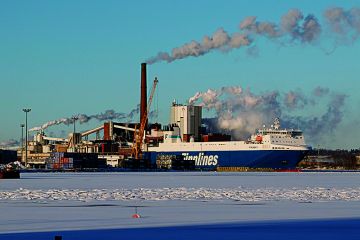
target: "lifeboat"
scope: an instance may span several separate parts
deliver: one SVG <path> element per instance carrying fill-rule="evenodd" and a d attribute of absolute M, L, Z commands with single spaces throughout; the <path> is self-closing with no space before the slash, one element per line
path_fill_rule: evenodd
<path fill-rule="evenodd" d="M 262 136 L 260 135 L 256 136 L 256 140 L 255 138 L 256 141 L 261 143 L 263 140 Z"/>

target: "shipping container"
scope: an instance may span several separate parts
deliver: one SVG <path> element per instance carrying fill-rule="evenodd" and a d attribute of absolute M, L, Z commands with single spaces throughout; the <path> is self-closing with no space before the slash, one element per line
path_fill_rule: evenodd
<path fill-rule="evenodd" d="M 106 161 L 102 159 L 98 159 L 98 155 L 95 153 L 80 153 L 60 152 L 55 152 L 51 153 L 50 157 L 47 161 L 47 169 L 63 170 L 91 168 L 105 168 L 106 166 Z"/>

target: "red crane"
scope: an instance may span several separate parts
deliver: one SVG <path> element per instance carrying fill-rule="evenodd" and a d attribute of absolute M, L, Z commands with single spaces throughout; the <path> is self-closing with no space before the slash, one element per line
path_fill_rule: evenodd
<path fill-rule="evenodd" d="M 137 130 L 135 127 L 134 136 L 134 143 L 132 149 L 132 156 L 136 159 L 141 159 L 142 157 L 142 149 L 143 139 L 145 134 L 145 130 L 147 122 L 148 114 L 150 110 L 151 105 L 155 90 L 158 83 L 157 77 L 156 79 L 155 77 L 151 91 L 148 102 L 146 111 L 145 111 L 141 120 L 139 129 Z"/>

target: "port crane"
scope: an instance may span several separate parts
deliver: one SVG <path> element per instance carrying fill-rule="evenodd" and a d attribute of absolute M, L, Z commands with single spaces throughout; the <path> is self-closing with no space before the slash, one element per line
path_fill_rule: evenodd
<path fill-rule="evenodd" d="M 141 159 L 142 157 L 142 147 L 143 141 L 145 134 L 145 130 L 147 122 L 148 114 L 150 110 L 151 105 L 155 90 L 158 83 L 158 79 L 155 77 L 147 105 L 147 108 L 143 115 L 142 120 L 141 118 L 139 130 L 138 131 L 135 127 L 134 136 L 134 143 L 132 149 L 132 156 L 136 159 Z"/>

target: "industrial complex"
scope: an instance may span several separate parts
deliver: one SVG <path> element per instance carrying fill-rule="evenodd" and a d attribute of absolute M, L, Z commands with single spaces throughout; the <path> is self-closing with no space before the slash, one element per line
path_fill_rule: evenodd
<path fill-rule="evenodd" d="M 83 132 L 76 132 L 74 127 L 74 131 L 65 138 L 47 137 L 43 129 L 39 129 L 32 139 L 25 142 L 25 146 L 17 150 L 23 165 L 31 169 L 66 170 L 75 170 L 96 169 L 110 167 L 130 169 L 155 169 L 192 170 L 196 169 L 217 170 L 250 169 L 293 169 L 301 161 L 308 149 L 306 145 L 302 131 L 293 129 L 280 129 L 280 120 L 276 119 L 273 125 L 269 128 L 261 129 L 245 141 L 232 141 L 229 135 L 217 133 L 209 133 L 202 125 L 202 106 L 178 104 L 175 99 L 171 106 L 169 124 L 164 126 L 158 123 L 148 123 L 148 115 L 158 82 L 157 78 L 155 78 L 148 98 L 147 94 L 147 63 L 141 63 L 140 109 L 140 121 L 133 123 L 108 121 L 93 129 Z M 95 139 L 88 139 L 91 134 L 96 135 Z M 31 110 L 23 109 L 26 113 Z"/>
<path fill-rule="evenodd" d="M 200 130 L 201 126 L 201 106 L 184 106 L 174 102 L 171 107 L 170 124 L 163 127 L 159 123 L 148 124 L 148 114 L 156 87 L 158 80 L 154 80 L 149 99 L 147 95 L 147 67 L 146 63 L 141 63 L 140 116 L 139 122 L 133 123 L 108 121 L 93 129 L 83 132 L 75 132 L 75 126 L 73 132 L 69 133 L 67 138 L 48 137 L 42 128 L 36 132 L 32 139 L 29 139 L 17 152 L 17 156 L 21 163 L 28 168 L 42 169 L 65 170 L 92 168 L 102 168 L 107 166 L 116 167 L 130 166 L 124 161 L 131 159 L 144 159 L 143 151 L 149 146 L 155 146 L 164 139 L 164 134 L 170 130 L 175 126 L 179 126 L 179 133 L 181 132 L 184 141 L 188 141 L 201 140 Z M 9 161 L 14 160 L 14 153 L 12 156 Z M 94 136 L 92 140 L 89 135 Z"/>
<path fill-rule="evenodd" d="M 147 170 L 151 169 L 174 170 L 197 170 L 238 171 L 259 170 L 263 171 L 276 170 L 294 170 L 311 148 L 306 145 L 302 131 L 298 129 L 282 129 L 280 119 L 275 119 L 273 125 L 257 129 L 254 134 L 244 141 L 232 141 L 231 136 L 226 134 L 210 132 L 202 123 L 202 106 L 178 104 L 174 99 L 170 107 L 169 123 L 165 125 L 148 122 L 148 116 L 159 79 L 154 79 L 152 86 L 147 97 L 147 64 L 142 62 L 141 67 L 140 102 L 140 117 L 139 122 L 124 122 L 106 121 L 99 126 L 83 132 L 75 132 L 75 117 L 73 118 L 74 124 L 74 131 L 68 134 L 68 138 L 60 138 L 47 136 L 42 128 L 38 128 L 32 139 L 27 139 L 16 152 L 3 150 L 0 153 L 0 165 L 19 160 L 26 169 L 43 169 L 53 171 L 82 171 L 114 168 L 119 169 L 136 169 Z M 31 109 L 24 109 L 25 114 Z M 306 163 L 312 159 L 308 157 Z"/>

